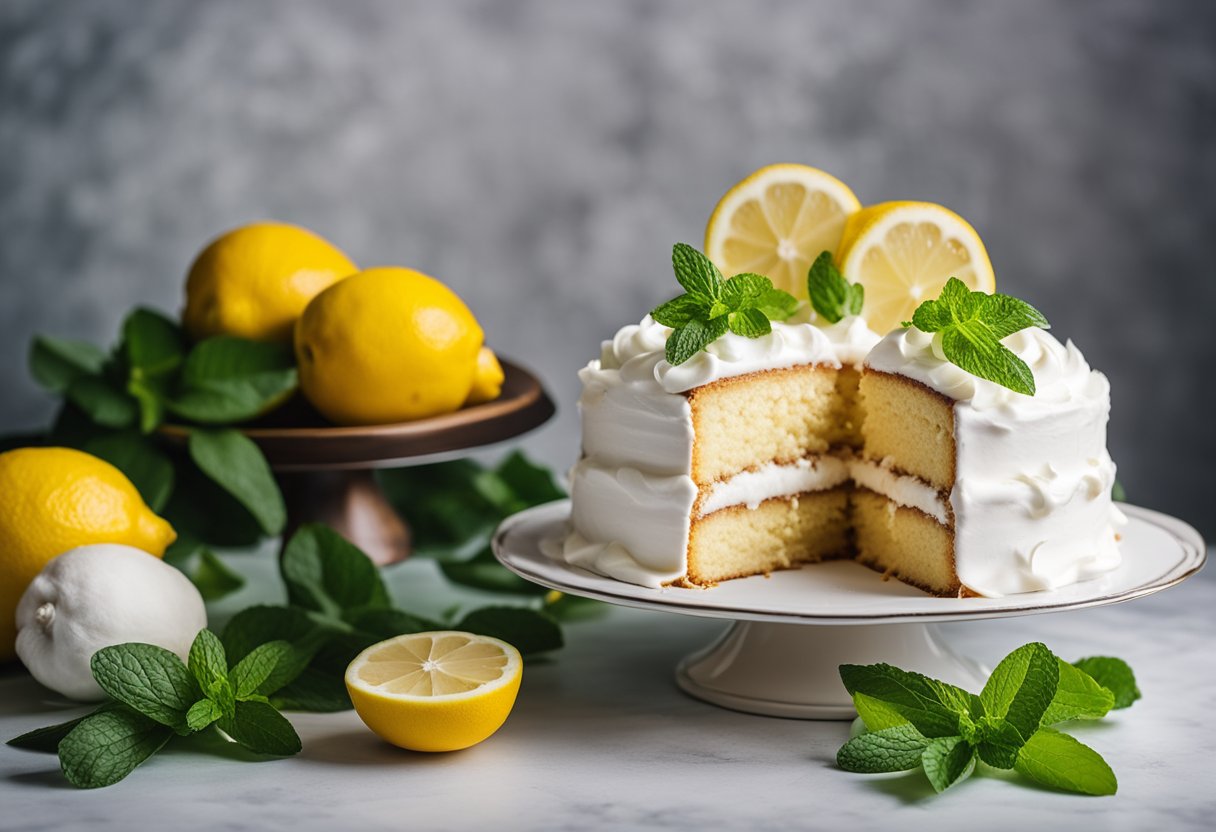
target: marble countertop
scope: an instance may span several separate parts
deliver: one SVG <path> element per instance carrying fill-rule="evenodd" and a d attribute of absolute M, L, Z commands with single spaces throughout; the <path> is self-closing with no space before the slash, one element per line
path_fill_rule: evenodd
<path fill-rule="evenodd" d="M 113 788 L 79 792 L 64 783 L 54 757 L 0 746 L 0 829 L 181 830 L 399 830 L 730 829 L 749 830 L 898 828 L 902 830 L 1055 829 L 1074 823 L 1093 829 L 1207 829 L 1216 810 L 1212 749 L 1216 742 L 1216 669 L 1211 644 L 1216 622 L 1216 576 L 1211 571 L 1157 596 L 1102 609 L 943 626 L 944 634 L 959 651 L 990 665 L 1016 645 L 1040 639 L 1066 659 L 1099 653 L 1123 656 L 1135 667 L 1144 698 L 1131 709 L 1072 732 L 1103 754 L 1120 778 L 1119 794 L 1110 798 L 1080 798 L 978 776 L 937 797 L 920 774 L 862 777 L 835 768 L 834 752 L 847 737 L 848 723 L 785 720 L 730 712 L 684 696 L 673 683 L 676 660 L 711 640 L 725 625 L 713 620 L 621 609 L 567 628 L 568 646 L 551 660 L 528 664 L 515 711 L 498 734 L 472 750 L 434 757 L 390 748 L 367 731 L 354 713 L 290 715 L 303 740 L 303 753 L 287 760 L 253 761 L 172 745 Z M 0 675 L 0 738 L 75 715 L 16 668 Z M 421 610 L 452 599 L 429 563 L 407 563 L 391 571 L 392 591 Z M 242 605 L 273 598 L 268 557 L 236 556 L 229 561 L 252 577 L 250 585 L 212 611 L 213 626 Z"/>

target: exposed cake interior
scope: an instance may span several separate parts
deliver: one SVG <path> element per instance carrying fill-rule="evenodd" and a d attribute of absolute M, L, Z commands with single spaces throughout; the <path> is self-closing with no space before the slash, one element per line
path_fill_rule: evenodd
<path fill-rule="evenodd" d="M 935 594 L 1005 594 L 1072 583 L 1118 565 L 1114 528 L 1120 519 L 1108 496 L 1115 471 L 1104 446 L 1110 392 L 1104 377 L 1091 371 L 1072 344 L 1064 345 L 1041 330 L 1028 330 L 1005 341 L 1032 368 L 1043 392 L 1037 400 L 995 387 L 940 360 L 927 335 L 911 328 L 880 339 L 855 318 L 822 329 L 805 320 L 774 324 L 772 334 L 751 340 L 728 333 L 682 366 L 663 361 L 663 344 L 670 331 L 648 319 L 621 332 L 583 372 L 584 456 L 571 472 L 572 532 L 551 555 L 634 584 L 707 584 L 845 556 Z"/>

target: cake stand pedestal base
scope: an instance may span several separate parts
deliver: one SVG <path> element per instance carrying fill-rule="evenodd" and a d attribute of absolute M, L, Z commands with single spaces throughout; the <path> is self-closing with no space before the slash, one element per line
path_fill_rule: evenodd
<path fill-rule="evenodd" d="M 838 668 L 841 664 L 868 664 L 885 662 L 975 691 L 981 690 L 988 674 L 979 664 L 954 653 L 940 637 L 934 624 L 816 625 L 737 621 L 714 643 L 682 660 L 676 670 L 677 685 L 689 695 L 716 705 L 752 714 L 799 719 L 834 720 L 853 719 L 856 715 L 851 699 L 840 680 Z"/>
<path fill-rule="evenodd" d="M 386 566 L 406 559 L 411 552 L 409 528 L 390 504 L 378 485 L 372 469 L 345 470 L 285 471 L 276 474 L 286 503 L 288 519 L 284 540 L 288 540 L 300 526 L 309 523 L 324 523 L 361 549 L 379 566 Z"/>

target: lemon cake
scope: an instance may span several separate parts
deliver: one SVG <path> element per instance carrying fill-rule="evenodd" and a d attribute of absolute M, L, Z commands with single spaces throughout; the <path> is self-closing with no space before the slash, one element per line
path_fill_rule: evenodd
<path fill-rule="evenodd" d="M 623 327 L 581 372 L 582 455 L 570 473 L 571 515 L 569 533 L 542 546 L 550 556 L 615 579 L 655 587 L 674 584 L 700 586 L 836 558 L 848 558 L 938 596 L 998 596 L 1068 586 L 1119 566 L 1118 529 L 1125 521 L 1111 498 L 1115 467 L 1105 447 L 1111 390 L 1072 343 L 1055 340 L 1043 315 L 1022 300 L 995 293 L 992 267 L 975 229 L 951 210 L 927 202 L 889 202 L 863 207 L 834 176 L 799 165 L 775 165 L 754 173 L 723 196 L 705 234 L 708 257 L 678 243 L 672 265 L 685 293 L 657 307 L 638 324 Z M 750 272 L 757 267 L 773 272 L 773 279 Z M 806 268 L 805 291 L 795 277 Z"/>
<path fill-rule="evenodd" d="M 834 558 L 851 558 L 934 594 L 998 596 L 1064 586 L 1118 566 L 1117 530 L 1123 521 L 1110 496 L 1116 469 L 1104 445 L 1110 388 L 1103 375 L 1090 369 L 1079 351 L 1038 327 L 1005 338 L 1006 346 L 1030 366 L 1036 381 L 1036 396 L 1023 395 L 972 375 L 934 354 L 934 337 L 911 326 L 880 339 L 857 317 L 823 328 L 808 321 L 774 324 L 771 335 L 753 340 L 727 334 L 685 365 L 670 366 L 662 349 L 671 330 L 649 319 L 623 328 L 580 373 L 584 455 L 571 471 L 572 529 L 551 555 L 609 577 L 644 585 L 701 585 Z"/>

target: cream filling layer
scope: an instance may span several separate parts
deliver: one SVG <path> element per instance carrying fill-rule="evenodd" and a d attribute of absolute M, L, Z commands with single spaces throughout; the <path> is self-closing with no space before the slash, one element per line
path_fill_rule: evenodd
<path fill-rule="evenodd" d="M 892 468 L 889 460 L 878 461 L 855 459 L 849 463 L 851 478 L 856 484 L 887 498 L 900 505 L 918 510 L 934 519 L 943 526 L 951 526 L 951 513 L 946 501 L 936 489 L 918 477 L 896 473 Z"/>
<path fill-rule="evenodd" d="M 756 469 L 739 473 L 725 480 L 713 483 L 703 494 L 700 500 L 698 518 L 726 508 L 743 505 L 752 510 L 768 499 L 833 488 L 849 481 L 849 464 L 842 458 L 824 455 L 801 459 L 791 464 L 768 463 Z"/>
<path fill-rule="evenodd" d="M 588 458 L 579 461 L 570 472 L 570 488 L 572 501 L 571 532 L 564 540 L 547 541 L 542 547 L 547 556 L 620 580 L 655 588 L 679 579 L 687 573 L 687 549 L 692 520 L 729 507 L 742 505 L 753 509 L 767 500 L 833 488 L 849 480 L 848 462 L 843 458 L 825 455 L 806 458 L 790 464 L 769 464 L 720 481 L 701 491 L 690 476 L 653 474 L 625 466 L 603 466 Z"/>

